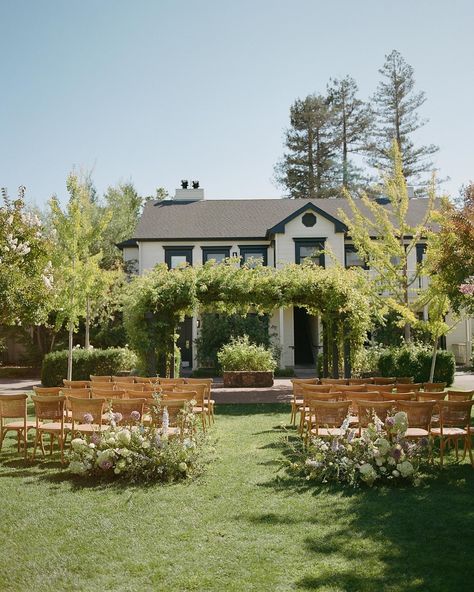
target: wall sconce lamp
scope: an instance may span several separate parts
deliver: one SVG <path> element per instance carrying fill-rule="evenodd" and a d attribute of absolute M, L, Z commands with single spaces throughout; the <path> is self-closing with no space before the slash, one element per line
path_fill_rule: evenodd
<path fill-rule="evenodd" d="M 196 321 L 196 327 L 199 329 L 201 326 L 201 321 L 202 320 L 198 319 Z"/>
<path fill-rule="evenodd" d="M 232 257 L 237 257 L 238 255 L 237 251 L 233 251 L 232 253 Z"/>

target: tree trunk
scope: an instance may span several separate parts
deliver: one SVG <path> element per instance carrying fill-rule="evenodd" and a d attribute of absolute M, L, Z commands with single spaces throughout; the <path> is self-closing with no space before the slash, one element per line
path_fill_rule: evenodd
<path fill-rule="evenodd" d="M 69 334 L 68 355 L 67 381 L 68 380 L 72 380 L 72 362 L 73 340 L 73 325 L 71 322 L 69 325 Z"/>
<path fill-rule="evenodd" d="M 429 378 L 429 382 L 434 382 L 434 377 L 436 362 L 438 346 L 438 337 L 436 337 L 433 343 L 433 347 L 431 365 L 430 373 Z"/>
<path fill-rule="evenodd" d="M 404 328 L 404 337 L 405 343 L 410 343 L 411 341 L 411 326 L 409 323 L 405 323 Z"/>
<path fill-rule="evenodd" d="M 323 320 L 322 322 L 323 326 L 323 360 L 322 377 L 327 378 L 329 374 L 329 343 L 328 326 L 328 322 Z"/>
<path fill-rule="evenodd" d="M 84 346 L 86 350 L 91 348 L 90 347 L 90 300 L 91 299 L 87 298 L 86 303 L 86 308 L 85 329 L 85 344 Z"/>
<path fill-rule="evenodd" d="M 332 336 L 331 334 L 332 342 L 332 377 L 335 379 L 339 379 L 339 346 L 338 323 L 336 319 L 332 323 Z"/>

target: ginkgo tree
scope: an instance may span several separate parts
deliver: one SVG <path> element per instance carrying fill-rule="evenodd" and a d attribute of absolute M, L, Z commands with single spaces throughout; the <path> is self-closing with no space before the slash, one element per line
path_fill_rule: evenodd
<path fill-rule="evenodd" d="M 435 211 L 436 201 L 436 185 L 433 177 L 425 203 L 424 212 L 420 222 L 415 226 L 408 221 L 409 199 L 407 185 L 402 166 L 402 156 L 395 141 L 391 150 L 392 172 L 383 176 L 384 191 L 387 203 L 383 204 L 370 199 L 365 193 L 358 199 L 354 199 L 349 192 L 345 192 L 351 211 L 351 217 L 339 209 L 339 215 L 348 227 L 348 232 L 360 256 L 371 270 L 371 278 L 380 296 L 380 307 L 395 312 L 404 331 L 405 342 L 411 342 L 411 328 L 419 322 L 417 314 L 428 304 L 423 293 L 428 285 L 419 279 L 429 275 L 429 263 L 425 257 L 414 265 L 410 265 L 417 248 L 421 248 L 429 243 L 433 235 L 430 225 Z"/>
<path fill-rule="evenodd" d="M 89 317 L 90 303 L 106 290 L 109 281 L 108 272 L 100 268 L 102 252 L 95 250 L 110 219 L 106 214 L 98 218 L 94 214 L 89 185 L 75 173 L 71 173 L 66 181 L 69 198 L 64 211 L 56 197 L 50 200 L 51 218 L 55 246 L 52 260 L 55 286 L 54 307 L 56 311 L 56 328 L 66 325 L 69 333 L 68 380 L 72 375 L 72 362 L 73 336 L 78 327 L 79 319 Z"/>

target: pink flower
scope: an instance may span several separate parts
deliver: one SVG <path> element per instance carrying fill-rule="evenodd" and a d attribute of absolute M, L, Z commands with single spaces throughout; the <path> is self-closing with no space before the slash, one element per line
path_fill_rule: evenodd
<path fill-rule="evenodd" d="M 133 410 L 130 415 L 131 419 L 135 421 L 139 421 L 141 416 L 139 411 L 135 410 Z"/>
<path fill-rule="evenodd" d="M 123 415 L 119 412 L 117 412 L 113 414 L 113 418 L 116 423 L 118 423 L 123 420 Z"/>
<path fill-rule="evenodd" d="M 94 419 L 91 413 L 87 412 L 86 412 L 83 417 L 83 420 L 85 424 L 92 424 Z"/>

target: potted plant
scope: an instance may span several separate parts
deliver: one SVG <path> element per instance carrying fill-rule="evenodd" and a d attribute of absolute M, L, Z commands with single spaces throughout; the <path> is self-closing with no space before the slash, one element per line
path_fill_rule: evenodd
<path fill-rule="evenodd" d="M 222 347 L 218 353 L 218 360 L 223 370 L 223 375 L 224 387 L 267 387 L 273 385 L 273 372 L 277 365 L 273 356 L 272 351 L 263 346 L 251 343 L 248 336 L 244 335 L 244 337 L 232 338 L 230 342 Z"/>

